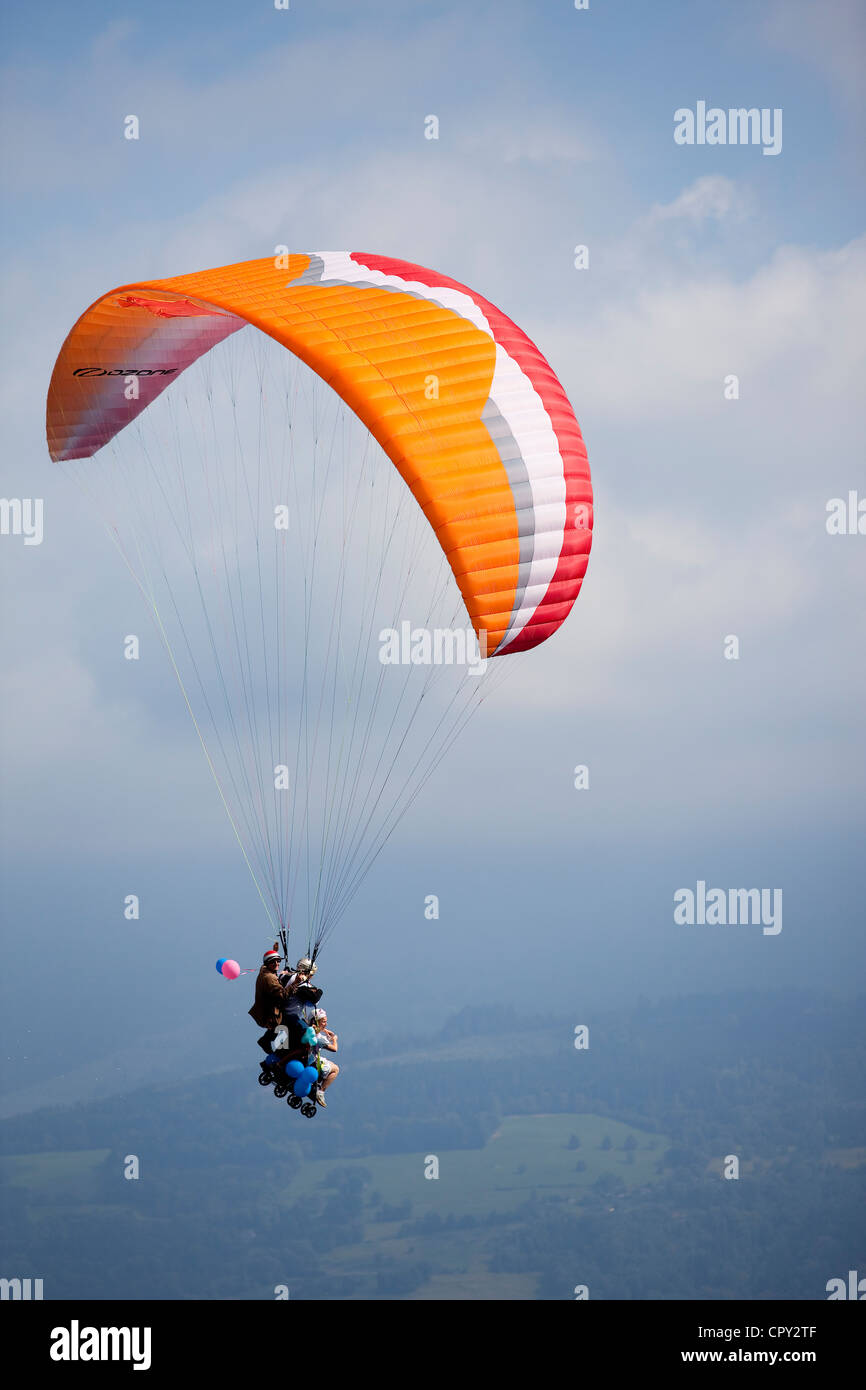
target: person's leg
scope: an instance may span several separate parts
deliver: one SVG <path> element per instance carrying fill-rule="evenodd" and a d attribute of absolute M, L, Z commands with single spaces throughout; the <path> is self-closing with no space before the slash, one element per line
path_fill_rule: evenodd
<path fill-rule="evenodd" d="M 323 1091 L 328 1089 L 328 1088 L 336 1078 L 339 1072 L 339 1066 L 332 1062 L 328 1064 L 330 1068 L 328 1075 L 320 1080 L 320 1086 Z"/>
<path fill-rule="evenodd" d="M 317 1103 L 323 1107 L 327 1104 L 324 1099 L 324 1092 L 327 1087 L 332 1071 L 333 1065 L 327 1059 L 319 1058 L 319 1074 L 317 1083 L 313 1088 L 313 1095 Z"/>

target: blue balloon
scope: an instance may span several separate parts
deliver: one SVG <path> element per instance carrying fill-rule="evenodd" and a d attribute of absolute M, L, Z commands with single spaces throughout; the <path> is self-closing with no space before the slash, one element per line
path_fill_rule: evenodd
<path fill-rule="evenodd" d="M 316 1083 L 318 1079 L 318 1071 L 316 1067 L 309 1066 L 303 1069 L 302 1075 L 310 1086 Z"/>
<path fill-rule="evenodd" d="M 222 967 L 225 963 L 228 958 L 220 958 L 216 963 L 216 967 L 217 973 L 222 973 Z"/>
<path fill-rule="evenodd" d="M 304 1069 L 300 1061 L 294 1059 L 286 1063 L 285 1069 L 287 1076 L 294 1079 L 301 1075 Z"/>
<path fill-rule="evenodd" d="M 310 1084 L 305 1078 L 303 1072 L 294 1083 L 292 1088 L 295 1095 L 299 1097 L 305 1097 L 309 1092 L 310 1088 Z"/>

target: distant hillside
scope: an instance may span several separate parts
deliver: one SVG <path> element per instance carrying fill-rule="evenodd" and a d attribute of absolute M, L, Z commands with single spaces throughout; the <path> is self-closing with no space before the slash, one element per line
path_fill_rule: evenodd
<path fill-rule="evenodd" d="M 9 1119 L 0 1124 L 0 1182 L 4 1211 L 4 1277 L 43 1277 L 47 1297 L 273 1298 L 276 1284 L 289 1285 L 292 1298 L 570 1298 L 576 1283 L 589 1283 L 596 1298 L 822 1298 L 826 1280 L 850 1268 L 866 1268 L 866 1057 L 859 1007 L 797 993 L 683 999 L 587 1019 L 538 1022 L 511 1009 L 456 1014 L 432 1036 L 383 1038 L 341 1048 L 342 1075 L 329 1093 L 328 1110 L 308 1122 L 257 1084 L 257 1057 L 235 1071 Z M 589 1024 L 589 1049 L 574 1048 L 576 1023 Z M 739 1180 L 721 1176 L 727 1154 L 740 1159 Z M 130 1155 L 141 1165 L 137 1181 L 123 1178 Z"/>

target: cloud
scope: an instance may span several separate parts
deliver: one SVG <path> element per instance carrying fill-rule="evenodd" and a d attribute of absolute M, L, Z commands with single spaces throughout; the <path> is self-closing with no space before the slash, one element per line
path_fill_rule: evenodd
<path fill-rule="evenodd" d="M 644 220 L 647 226 L 680 220 L 699 225 L 708 220 L 720 221 L 733 216 L 738 220 L 744 219 L 746 206 L 744 196 L 734 181 L 721 175 L 707 175 L 698 179 L 668 204 L 654 204 Z"/>
<path fill-rule="evenodd" d="M 580 364 L 572 383 L 576 402 L 586 401 L 594 416 L 646 422 L 709 421 L 708 411 L 722 405 L 724 378 L 734 372 L 740 379 L 740 400 L 732 410 L 753 407 L 766 424 L 806 413 L 816 422 L 846 418 L 856 380 L 862 379 L 866 349 L 859 325 L 866 313 L 866 238 L 859 238 L 848 245 L 825 253 L 798 246 L 780 247 L 767 262 L 742 281 L 720 273 L 674 275 L 670 260 L 656 267 L 649 249 L 643 260 L 643 285 L 633 294 L 620 294 L 568 330 L 561 324 L 551 324 L 544 337 L 554 361 Z"/>

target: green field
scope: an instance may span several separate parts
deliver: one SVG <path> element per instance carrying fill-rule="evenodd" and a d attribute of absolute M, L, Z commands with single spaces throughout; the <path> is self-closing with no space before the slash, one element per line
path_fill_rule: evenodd
<path fill-rule="evenodd" d="M 33 1193 L 48 1195 L 55 1201 L 65 1199 L 72 1201 L 98 1201 L 101 1190 L 99 1170 L 110 1151 L 106 1149 L 43 1153 L 17 1155 L 0 1158 L 0 1178 L 13 1189 L 24 1189 Z"/>
<path fill-rule="evenodd" d="M 376 1155 L 353 1160 L 324 1160 L 307 1163 L 283 1191 L 287 1203 L 330 1187 L 329 1175 L 334 1171 L 356 1168 L 368 1171 L 373 1177 L 366 1190 L 368 1205 L 374 1192 L 389 1206 L 410 1201 L 412 1219 L 434 1211 L 443 1217 L 472 1215 L 515 1208 L 534 1194 L 554 1193 L 577 1202 L 605 1172 L 616 1176 L 628 1187 L 641 1186 L 655 1179 L 657 1163 L 669 1145 L 664 1136 L 643 1132 L 620 1122 L 595 1115 L 554 1115 L 506 1117 L 482 1150 L 454 1150 L 435 1155 L 439 1160 L 439 1179 L 425 1179 L 425 1154 Z M 630 1134 L 636 1143 L 631 1164 L 623 1146 Z M 580 1140 L 580 1148 L 567 1147 L 573 1134 Z M 607 1151 L 601 1147 L 606 1135 L 613 1145 Z"/>
<path fill-rule="evenodd" d="M 628 1191 L 657 1181 L 659 1162 L 668 1147 L 668 1138 L 599 1116 L 558 1114 L 506 1117 L 482 1149 L 444 1150 L 438 1154 L 438 1178 L 425 1178 L 431 1155 L 416 1153 L 307 1160 L 290 1178 L 275 1185 L 275 1200 L 286 1208 L 306 1198 L 314 1212 L 317 1198 L 327 1202 L 347 1184 L 361 1191 L 361 1240 L 323 1252 L 322 1267 L 327 1277 L 340 1280 L 340 1299 L 409 1297 L 414 1300 L 532 1300 L 536 1295 L 536 1275 L 494 1272 L 488 1268 L 484 1223 L 493 1213 L 506 1218 L 532 1198 L 547 1198 L 575 1208 L 604 1174 L 619 1180 L 620 1194 L 603 1199 L 611 1211 L 628 1200 Z M 108 1214 L 113 1206 L 106 1193 L 104 1165 L 107 1149 L 18 1155 L 0 1159 L 0 1180 L 14 1191 L 30 1192 L 40 1205 L 39 1220 L 51 1220 L 51 1211 L 67 1203 L 78 1211 Z M 432 1276 L 401 1291 L 392 1281 L 382 1292 L 376 1282 L 379 1270 L 394 1270 L 420 1263 Z M 422 1234 L 406 1224 L 425 1221 Z M 328 1116 L 319 1115 L 313 1123 L 325 1126 Z M 148 1222 L 146 1201 L 139 1216 Z"/>

